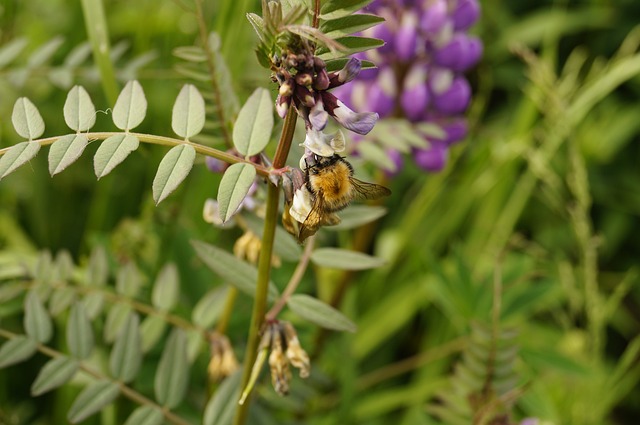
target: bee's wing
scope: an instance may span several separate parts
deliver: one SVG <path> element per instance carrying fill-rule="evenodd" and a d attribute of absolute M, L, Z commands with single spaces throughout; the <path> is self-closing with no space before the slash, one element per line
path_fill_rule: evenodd
<path fill-rule="evenodd" d="M 298 238 L 299 242 L 302 243 L 306 238 L 315 234 L 320 226 L 324 223 L 325 219 L 323 215 L 324 208 L 324 204 L 323 197 L 316 194 L 314 202 L 312 208 L 304 222 L 300 228 Z"/>
<path fill-rule="evenodd" d="M 391 191 L 387 188 L 383 186 L 376 184 L 364 182 L 355 178 L 351 177 L 350 180 L 353 189 L 352 196 L 354 200 L 373 200 L 390 195 Z"/>

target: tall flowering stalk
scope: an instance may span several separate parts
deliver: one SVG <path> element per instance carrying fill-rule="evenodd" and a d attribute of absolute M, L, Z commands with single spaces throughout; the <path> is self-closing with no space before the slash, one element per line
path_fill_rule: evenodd
<path fill-rule="evenodd" d="M 331 136 L 323 133 L 330 117 L 343 127 L 363 136 L 370 132 L 379 116 L 374 112 L 356 113 L 329 91 L 353 80 L 362 67 L 359 59 L 346 60 L 344 66 L 332 72 L 329 68 L 330 62 L 341 57 L 344 46 L 319 30 L 320 22 L 320 0 L 314 0 L 311 15 L 304 2 L 263 2 L 263 15 L 247 14 L 260 40 L 256 51 L 260 64 L 271 70 L 272 80 L 278 84 L 276 111 L 285 122 L 269 172 L 270 176 L 267 192 L 264 228 L 258 264 L 258 276 L 253 310 L 243 368 L 242 395 L 234 421 L 236 425 L 245 423 L 252 389 L 262 366 L 268 357 L 274 386 L 281 395 L 287 392 L 290 378 L 289 363 L 300 369 L 302 378 L 308 376 L 310 367 L 308 357 L 302 349 L 292 326 L 278 321 L 276 316 L 284 304 L 285 297 L 292 293 L 298 283 L 293 278 L 280 301 L 269 312 L 269 320 L 265 321 L 265 315 L 281 181 L 285 181 L 285 226 L 290 230 L 305 225 L 312 210 L 310 204 L 318 194 L 311 193 L 304 181 L 299 179 L 309 168 L 330 158 L 345 148 L 345 136 L 339 131 Z M 305 150 L 300 162 L 302 170 L 293 173 L 293 177 L 286 177 L 290 170 L 285 164 L 293 138 L 297 116 L 303 119 L 307 135 L 303 143 Z M 372 39 L 364 40 L 358 51 L 383 43 Z M 316 227 L 305 233 L 301 240 L 313 234 L 320 225 L 331 224 L 319 221 Z M 365 27 L 379 22 L 379 18 L 372 16 L 365 19 L 369 22 Z M 212 162 L 209 166 L 215 170 L 218 164 Z M 329 10 L 337 6 L 329 3 Z M 336 9 L 328 11 L 341 12 Z"/>
<path fill-rule="evenodd" d="M 467 124 L 463 115 L 470 103 L 471 91 L 469 83 L 463 74 L 477 63 L 482 56 L 483 44 L 478 38 L 467 33 L 480 16 L 480 8 L 477 0 L 412 0 L 394 1 L 376 0 L 363 11 L 377 14 L 385 18 L 384 23 L 368 30 L 364 33 L 385 40 L 386 44 L 378 49 L 360 53 L 358 57 L 373 61 L 378 68 L 364 71 L 353 84 L 338 89 L 338 95 L 349 105 L 357 110 L 374 110 L 382 117 L 405 117 L 413 124 L 430 123 L 438 125 L 443 131 L 439 136 L 424 134 L 429 144 L 425 147 L 412 149 L 411 153 L 416 163 L 427 171 L 439 171 L 446 165 L 450 145 L 464 139 L 467 133 Z M 396 149 L 388 149 L 387 153 L 399 167 L 402 155 Z"/>

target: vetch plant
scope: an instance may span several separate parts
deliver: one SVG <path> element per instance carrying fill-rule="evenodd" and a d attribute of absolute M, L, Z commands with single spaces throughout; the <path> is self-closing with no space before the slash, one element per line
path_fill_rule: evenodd
<path fill-rule="evenodd" d="M 209 65 L 222 137 L 233 144 L 223 151 L 194 141 L 203 131 L 207 117 L 205 98 L 194 84 L 185 84 L 177 95 L 170 120 L 176 138 L 133 132 L 145 118 L 149 106 L 141 83 L 130 80 L 118 95 L 111 115 L 118 132 L 94 132 L 96 109 L 87 90 L 77 84 L 68 92 L 63 117 L 72 134 L 42 138 L 46 126 L 36 106 L 27 97 L 16 100 L 11 120 L 16 131 L 25 141 L 0 151 L 0 180 L 34 158 L 42 146 L 49 146 L 49 173 L 54 177 L 79 159 L 90 142 L 100 142 L 92 162 L 98 180 L 110 174 L 144 143 L 171 147 L 159 164 L 152 186 L 153 201 L 159 205 L 189 176 L 198 155 L 204 155 L 209 169 L 223 173 L 216 200 L 205 201 L 204 220 L 221 225 L 234 220 L 244 231 L 234 246 L 234 255 L 202 241 L 191 242 L 197 257 L 233 287 L 205 296 L 194 308 L 191 322 L 173 314 L 179 290 L 178 270 L 170 263 L 156 279 L 149 304 L 140 301 L 141 274 L 132 259 L 122 259 L 113 291 L 104 285 L 110 278 L 104 251 L 95 251 L 85 279 L 77 276 L 83 269 L 61 254 L 54 260 L 46 253 L 29 269 L 10 276 L 19 280 L 1 295 L 12 301 L 24 293 L 25 335 L 0 329 L 0 335 L 10 340 L 0 348 L 0 365 L 7 366 L 27 359 L 38 350 L 51 358 L 34 383 L 33 394 L 41 394 L 66 383 L 80 371 L 93 378 L 72 404 L 67 419 L 76 424 L 123 395 L 140 405 L 125 423 L 190 423 L 174 412 L 186 395 L 191 364 L 205 345 L 211 349 L 208 371 L 212 381 L 227 379 L 206 407 L 204 423 L 218 423 L 220 399 L 231 397 L 236 425 L 246 422 L 252 393 L 267 355 L 276 392 L 286 395 L 290 385 L 289 363 L 300 370 L 301 378 L 310 376 L 310 359 L 302 347 L 293 324 L 277 319 L 285 306 L 311 322 L 332 330 L 355 331 L 355 325 L 337 310 L 314 297 L 294 293 L 310 261 L 330 268 L 365 269 L 381 265 L 380 259 L 343 250 L 314 250 L 314 235 L 322 226 L 339 223 L 338 213 L 354 199 L 373 199 L 390 194 L 388 188 L 354 179 L 353 168 L 339 153 L 345 149 L 345 137 L 340 131 L 330 136 L 323 133 L 330 117 L 346 129 L 362 135 L 371 131 L 378 118 L 377 112 L 355 113 L 329 91 L 353 80 L 361 68 L 373 65 L 348 56 L 383 44 L 380 40 L 349 35 L 381 22 L 376 15 L 363 15 L 354 22 L 343 19 L 355 8 L 368 4 L 367 0 L 342 7 L 340 1 L 314 1 L 310 10 L 305 2 L 262 2 L 262 15 L 247 15 L 260 40 L 257 50 L 258 61 L 270 71 L 279 88 L 275 106 L 284 123 L 272 159 L 264 152 L 272 140 L 274 102 L 268 90 L 258 87 L 239 110 L 232 132 L 226 130 L 225 104 L 220 95 L 220 65 L 215 38 L 202 34 L 203 50 L 183 49 L 175 53 L 185 61 L 204 54 Z M 226 330 L 238 290 L 254 298 L 240 381 L 234 373 L 238 366 Z M 146 352 L 159 342 L 168 327 L 172 328 L 156 369 L 153 400 L 133 388 Z M 102 316 L 105 302 L 110 303 L 105 319 L 104 341 L 112 345 L 108 371 L 96 370 L 88 360 L 96 344 L 91 322 Z M 48 346 L 53 334 L 51 314 L 44 306 L 53 287 L 52 310 L 57 314 L 70 311 L 66 337 L 69 354 Z M 298 115 L 305 122 L 306 136 L 300 171 L 286 166 Z M 281 295 L 271 278 L 271 268 L 280 264 L 280 258 L 299 263 Z M 284 180 L 286 186 L 284 225 L 301 242 L 308 238 L 304 251 L 277 225 Z M 214 298 L 225 297 L 224 313 L 208 314 Z M 359 225 L 380 216 L 367 214 L 350 225 Z M 241 399 L 230 395 L 242 389 Z M 338 169 L 340 177 L 330 178 Z M 210 327 L 219 319 L 216 329 Z"/>

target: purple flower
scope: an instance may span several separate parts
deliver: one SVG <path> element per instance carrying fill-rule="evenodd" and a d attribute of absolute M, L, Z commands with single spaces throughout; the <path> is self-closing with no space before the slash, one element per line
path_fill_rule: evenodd
<path fill-rule="evenodd" d="M 476 64 L 483 52 L 483 46 L 480 40 L 475 37 L 470 37 L 463 33 L 456 33 L 448 43 L 434 52 L 434 60 L 436 64 L 442 67 L 452 69 L 450 70 L 461 72 Z"/>
<path fill-rule="evenodd" d="M 458 0 L 456 7 L 452 15 L 455 30 L 463 30 L 468 28 L 474 24 L 478 19 L 480 15 L 480 6 L 477 0 Z"/>
<path fill-rule="evenodd" d="M 400 100 L 401 105 L 407 117 L 412 121 L 419 121 L 422 117 L 429 101 L 429 91 L 427 85 L 427 70 L 426 65 L 417 63 L 409 71 L 404 81 L 404 85 Z"/>
<path fill-rule="evenodd" d="M 206 156 L 205 159 L 205 163 L 208 169 L 212 172 L 217 173 L 221 173 L 225 171 L 228 167 L 230 165 L 221 160 L 212 157 Z"/>
<path fill-rule="evenodd" d="M 431 142 L 431 146 L 429 148 L 417 150 L 414 151 L 414 158 L 417 165 L 427 171 L 432 172 L 442 171 L 447 161 L 449 152 L 446 144 L 437 142 Z"/>
<path fill-rule="evenodd" d="M 421 29 L 427 32 L 436 33 L 440 31 L 446 23 L 448 18 L 448 8 L 446 0 L 436 0 L 429 5 L 423 12 L 420 22 Z"/>
<path fill-rule="evenodd" d="M 411 59 L 415 56 L 416 52 L 418 36 L 417 28 L 418 26 L 418 18 L 415 12 L 411 11 L 408 11 L 403 14 L 400 26 L 394 40 L 396 47 L 395 51 L 400 60 L 407 61 Z"/>
<path fill-rule="evenodd" d="M 449 145 L 453 144 L 465 138 L 467 134 L 468 130 L 468 126 L 465 119 L 456 119 L 444 125 L 443 128 L 446 134 L 444 141 Z"/>
<path fill-rule="evenodd" d="M 439 111 L 443 113 L 453 115 L 461 113 L 465 111 L 470 103 L 471 93 L 470 85 L 464 77 L 458 76 L 453 81 L 449 89 L 442 93 L 433 97 L 433 106 Z"/>
<path fill-rule="evenodd" d="M 344 127 L 352 131 L 363 135 L 369 133 L 377 121 L 379 117 L 378 113 L 370 112 L 356 113 L 345 105 L 345 104 L 330 93 L 323 93 L 323 98 L 325 102 L 325 107 L 328 113 L 336 119 L 336 121 Z"/>

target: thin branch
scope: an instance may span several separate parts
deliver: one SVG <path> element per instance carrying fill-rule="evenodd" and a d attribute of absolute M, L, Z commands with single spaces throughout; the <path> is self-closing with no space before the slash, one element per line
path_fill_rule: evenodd
<path fill-rule="evenodd" d="M 212 91 L 216 105 L 216 112 L 221 123 L 221 128 L 225 142 L 228 147 L 232 147 L 233 143 L 232 136 L 227 125 L 227 119 L 225 115 L 225 110 L 220 89 L 216 76 L 216 65 L 209 41 L 208 32 L 205 21 L 202 4 L 202 0 L 195 0 L 196 12 L 196 19 L 198 23 L 200 42 L 202 43 L 210 76 Z"/>
<path fill-rule="evenodd" d="M 169 410 L 165 407 L 161 406 L 125 384 L 108 376 L 103 374 L 84 362 L 78 360 L 79 368 L 86 374 L 100 380 L 108 380 L 114 383 L 117 383 L 122 394 L 137 404 L 151 406 L 161 411 L 166 420 L 173 424 L 180 425 L 191 425 L 187 421 Z M 65 354 L 45 345 L 38 343 L 37 350 L 51 358 L 58 358 L 66 355 Z M 17 334 L 0 328 L 0 336 L 10 340 L 20 336 Z"/>
<path fill-rule="evenodd" d="M 138 138 L 140 142 L 172 147 L 180 145 L 191 145 L 199 153 L 203 155 L 213 157 L 230 164 L 243 163 L 253 166 L 258 174 L 263 177 L 269 177 L 271 172 L 265 167 L 235 156 L 223 151 L 193 142 L 192 141 L 148 134 L 128 132 L 127 134 L 133 135 Z M 125 134 L 122 132 L 89 132 L 84 134 L 90 141 L 99 140 L 103 140 L 115 135 Z M 63 136 L 56 136 L 52 137 L 30 141 L 33 143 L 38 143 L 42 146 L 50 145 Z M 0 149 L 0 157 L 9 151 L 11 147 Z"/>
<path fill-rule="evenodd" d="M 264 320 L 268 322 L 275 320 L 280 312 L 284 307 L 289 299 L 295 292 L 307 268 L 315 243 L 315 234 L 314 236 L 309 237 L 302 256 L 292 276 L 280 298 L 276 302 L 266 315 Z"/>

